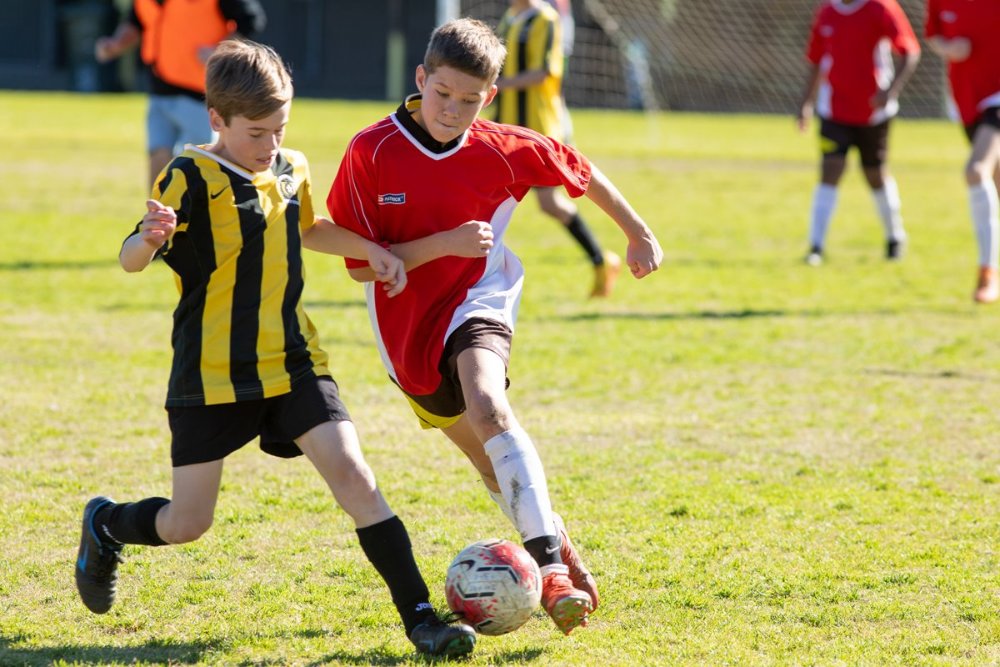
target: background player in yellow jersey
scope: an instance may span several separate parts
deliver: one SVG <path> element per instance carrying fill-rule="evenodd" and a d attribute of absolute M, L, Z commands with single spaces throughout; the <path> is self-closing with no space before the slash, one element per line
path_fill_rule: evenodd
<path fill-rule="evenodd" d="M 565 111 L 561 90 L 564 63 L 562 54 L 560 16 L 556 10 L 542 0 L 511 0 L 509 8 L 501 19 L 497 31 L 506 44 L 507 55 L 501 75 L 496 83 L 499 93 L 495 102 L 497 121 L 527 127 L 559 141 L 567 141 L 567 132 L 564 125 Z M 580 215 L 577 206 L 556 188 L 535 188 L 541 210 L 563 224 L 587 254 L 594 267 L 594 281 L 591 296 L 609 296 L 621 269 L 621 260 L 614 252 L 602 251 L 595 237 Z"/>
<path fill-rule="evenodd" d="M 291 104 L 292 84 L 284 64 L 271 48 L 249 42 L 224 41 L 208 61 L 207 96 L 211 124 L 220 137 L 214 145 L 190 147 L 169 163 L 154 185 L 145 216 L 121 247 L 120 264 L 129 272 L 143 270 L 158 253 L 176 274 L 181 299 L 174 315 L 174 358 L 166 405 L 172 434 L 173 498 L 155 497 L 120 505 L 101 495 L 87 502 L 75 575 L 78 591 L 89 610 L 104 614 L 114 602 L 120 554 L 124 544 L 164 545 L 192 542 L 212 525 L 225 457 L 259 436 L 262 450 L 284 458 L 305 454 L 325 480 L 339 505 L 353 518 L 362 549 L 387 584 L 408 636 L 420 652 L 452 656 L 471 652 L 476 638 L 468 625 L 446 625 L 437 617 L 414 559 L 406 528 L 386 503 L 361 452 L 357 434 L 331 375 L 315 329 L 303 309 L 303 246 L 365 260 L 391 297 L 407 284 L 402 262 L 381 247 L 314 215 L 308 165 L 302 153 L 281 148 Z"/>

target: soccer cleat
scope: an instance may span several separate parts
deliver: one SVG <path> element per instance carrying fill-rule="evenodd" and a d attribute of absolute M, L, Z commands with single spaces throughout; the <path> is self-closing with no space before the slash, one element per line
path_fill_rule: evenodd
<path fill-rule="evenodd" d="M 414 627 L 410 634 L 409 638 L 416 648 L 418 652 L 436 656 L 456 656 L 468 654 L 473 650 L 476 641 L 475 632 L 469 625 L 462 623 L 449 624 L 434 615 L 430 615 L 426 620 Z"/>
<path fill-rule="evenodd" d="M 818 246 L 814 246 L 810 248 L 809 252 L 805 258 L 805 263 L 810 266 L 820 266 L 823 262 L 823 250 Z"/>
<path fill-rule="evenodd" d="M 988 266 L 982 266 L 979 271 L 977 286 L 973 296 L 974 300 L 979 303 L 991 303 L 997 301 L 1000 296 L 1000 282 L 996 268 Z"/>
<path fill-rule="evenodd" d="M 108 498 L 99 496 L 89 500 L 84 509 L 82 523 L 82 535 L 75 570 L 76 585 L 82 601 L 92 612 L 100 614 L 106 613 L 115 602 L 118 563 L 122 562 L 120 545 L 112 546 L 103 543 L 96 533 L 93 524 L 93 519 L 98 510 L 114 502 Z"/>
<path fill-rule="evenodd" d="M 905 243 L 901 240 L 892 239 L 886 242 L 886 259 L 892 261 L 897 261 L 901 259 L 904 251 Z"/>
<path fill-rule="evenodd" d="M 575 628 L 587 625 L 587 618 L 593 606 L 590 595 L 584 591 L 575 588 L 569 574 L 569 568 L 564 564 L 552 564 L 541 567 L 542 581 L 542 594 L 541 603 L 560 631 L 567 635 L 571 633 Z"/>
<path fill-rule="evenodd" d="M 621 260 L 618 255 L 610 251 L 604 251 L 603 256 L 604 260 L 602 264 L 594 267 L 594 284 L 590 295 L 592 298 L 597 297 L 606 297 L 610 296 L 621 270 Z"/>
<path fill-rule="evenodd" d="M 585 592 L 590 596 L 592 604 L 591 612 L 596 610 L 599 604 L 599 599 L 596 581 L 586 566 L 585 566 L 567 532 L 563 520 L 557 513 L 553 513 L 553 517 L 560 541 L 560 555 L 562 562 L 569 568 L 569 576 L 575 587 Z"/>

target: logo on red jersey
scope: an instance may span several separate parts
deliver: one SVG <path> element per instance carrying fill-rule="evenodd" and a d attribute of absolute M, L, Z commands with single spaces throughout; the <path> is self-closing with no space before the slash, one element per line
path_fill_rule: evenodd
<path fill-rule="evenodd" d="M 398 205 L 405 204 L 406 198 L 405 193 L 388 193 L 386 194 L 379 194 L 377 200 L 379 205 L 387 204 Z"/>

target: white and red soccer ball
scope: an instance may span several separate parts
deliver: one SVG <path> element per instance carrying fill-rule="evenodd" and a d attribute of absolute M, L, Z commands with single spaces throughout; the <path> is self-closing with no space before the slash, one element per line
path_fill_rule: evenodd
<path fill-rule="evenodd" d="M 541 574 L 535 561 L 521 546 L 503 539 L 487 539 L 469 545 L 458 554 L 449 567 L 446 580 L 446 597 L 449 607 L 478 632 L 485 635 L 501 635 L 520 628 L 538 607 L 541 596 Z"/>

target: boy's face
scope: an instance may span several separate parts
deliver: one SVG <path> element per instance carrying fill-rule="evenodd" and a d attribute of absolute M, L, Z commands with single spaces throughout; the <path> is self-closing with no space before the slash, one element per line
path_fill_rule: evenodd
<path fill-rule="evenodd" d="M 262 119 L 252 120 L 240 115 L 233 116 L 227 125 L 215 109 L 209 108 L 210 122 L 213 130 L 219 133 L 219 139 L 210 150 L 223 158 L 253 173 L 262 172 L 272 167 L 283 140 L 290 113 L 291 102 L 289 101 L 274 113 Z"/>
<path fill-rule="evenodd" d="M 447 143 L 458 137 L 469 128 L 482 109 L 492 101 L 497 91 L 497 87 L 489 82 L 448 66 L 438 66 L 433 73 L 427 71 L 422 65 L 418 65 L 416 73 L 416 81 L 418 89 L 423 95 L 420 109 L 415 113 L 414 117 L 418 124 L 440 143 Z"/>

